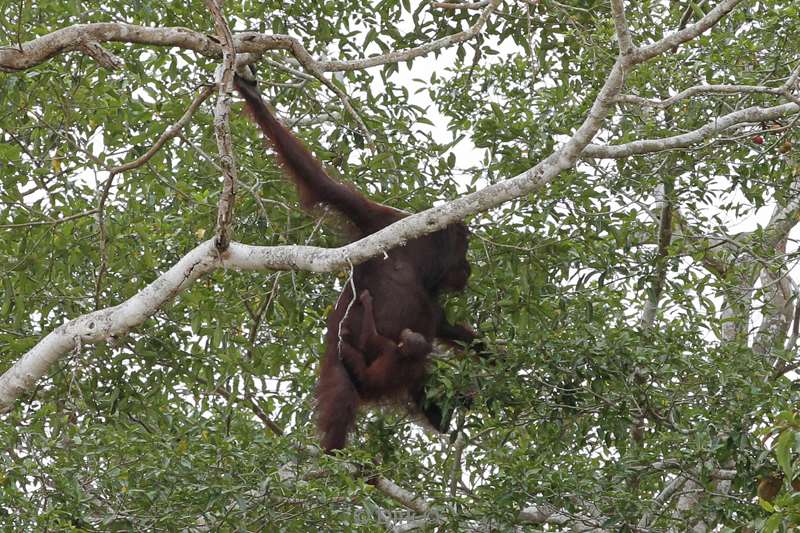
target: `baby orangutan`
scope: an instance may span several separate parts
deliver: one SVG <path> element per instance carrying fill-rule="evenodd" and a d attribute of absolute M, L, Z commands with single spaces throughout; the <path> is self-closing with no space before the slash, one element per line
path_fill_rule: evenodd
<path fill-rule="evenodd" d="M 376 401 L 385 397 L 399 396 L 408 391 L 408 383 L 417 383 L 424 379 L 426 372 L 424 363 L 433 346 L 420 334 L 406 328 L 401 331 L 399 344 L 379 334 L 376 329 L 372 297 L 369 290 L 365 289 L 358 295 L 362 308 L 361 330 L 353 345 L 347 342 L 340 343 L 340 356 L 363 401 Z M 352 333 L 344 329 L 343 336 L 353 337 Z"/>

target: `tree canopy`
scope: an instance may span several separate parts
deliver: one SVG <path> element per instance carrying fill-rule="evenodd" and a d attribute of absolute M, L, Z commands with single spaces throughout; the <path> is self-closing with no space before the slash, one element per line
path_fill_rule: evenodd
<path fill-rule="evenodd" d="M 717 531 L 784 531 L 800 523 L 800 415 L 797 411 L 800 321 L 798 275 L 800 64 L 800 9 L 795 1 L 480 0 L 475 2 L 345 1 L 43 1 L 0 5 L 0 464 L 0 524 L 8 530 L 260 530 L 272 525 L 287 531 L 344 530 Z M 460 219 L 470 226 L 472 275 L 466 293 L 442 298 L 452 319 L 475 327 L 495 357 L 487 361 L 441 345 L 432 360 L 428 393 L 455 409 L 449 434 L 427 432 L 401 409 L 365 408 L 347 450 L 330 457 L 319 454 L 313 420 L 313 393 L 327 314 L 349 280 L 352 266 Z M 262 90 L 281 118 L 337 176 L 385 204 L 417 214 L 346 247 L 339 223 L 330 213 L 301 211 L 295 191 L 230 88 L 233 71 L 254 64 Z"/>

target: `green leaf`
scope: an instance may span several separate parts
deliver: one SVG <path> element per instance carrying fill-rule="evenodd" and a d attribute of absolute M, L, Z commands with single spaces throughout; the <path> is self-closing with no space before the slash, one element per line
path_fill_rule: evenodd
<path fill-rule="evenodd" d="M 794 478 L 790 453 L 794 445 L 795 439 L 794 431 L 787 429 L 782 432 L 777 441 L 774 447 L 774 452 L 778 463 L 787 479 L 793 480 Z"/>
<path fill-rule="evenodd" d="M 776 513 L 769 517 L 764 524 L 762 531 L 764 533 L 773 533 L 778 531 L 783 521 L 783 517 L 780 513 Z M 771 509 L 769 512 L 773 512 Z"/>

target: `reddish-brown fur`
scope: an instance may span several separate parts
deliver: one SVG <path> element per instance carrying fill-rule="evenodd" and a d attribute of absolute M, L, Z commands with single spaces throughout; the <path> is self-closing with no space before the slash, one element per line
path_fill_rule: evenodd
<path fill-rule="evenodd" d="M 433 233 L 413 239 L 381 256 L 355 266 L 353 274 L 353 285 L 364 298 L 350 306 L 355 295 L 351 286 L 344 289 L 327 320 L 326 349 L 317 386 L 317 417 L 323 448 L 327 451 L 343 448 L 355 421 L 359 404 L 364 401 L 397 400 L 408 396 L 436 429 L 442 430 L 442 410 L 426 400 L 423 387 L 430 345 L 434 338 L 469 343 L 476 337 L 472 329 L 448 323 L 437 297 L 441 291 L 460 291 L 465 288 L 471 269 L 466 259 L 468 231 L 462 223 L 455 223 Z M 302 205 L 307 208 L 323 204 L 337 211 L 353 224 L 356 239 L 369 235 L 406 216 L 402 211 L 374 202 L 352 187 L 332 179 L 305 146 L 277 120 L 263 101 L 255 83 L 237 76 L 234 84 L 245 100 L 251 116 L 271 142 L 281 162 L 298 189 Z"/>
<path fill-rule="evenodd" d="M 364 289 L 359 296 L 362 312 L 361 331 L 355 342 L 355 347 L 351 342 L 354 338 L 349 330 L 343 334 L 347 341 L 340 346 L 341 359 L 350 371 L 362 401 L 377 401 L 388 398 L 401 397 L 406 393 L 408 384 L 422 381 L 425 376 L 425 363 L 432 348 L 431 343 L 420 334 L 405 328 L 400 334 L 400 342 L 396 343 L 378 332 L 374 319 L 373 300 L 368 290 Z M 374 357 L 371 362 L 365 361 L 365 353 Z"/>

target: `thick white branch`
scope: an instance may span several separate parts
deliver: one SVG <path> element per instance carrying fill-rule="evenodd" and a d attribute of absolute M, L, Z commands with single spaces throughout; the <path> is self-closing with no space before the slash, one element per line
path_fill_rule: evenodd
<path fill-rule="evenodd" d="M 518 514 L 517 519 L 519 522 L 531 524 L 546 524 L 562 526 L 570 525 L 570 531 L 579 532 L 603 533 L 609 531 L 601 527 L 601 523 L 604 519 L 599 520 L 571 513 L 567 513 L 548 504 L 530 506 L 525 508 Z"/>
<path fill-rule="evenodd" d="M 213 17 L 216 30 L 222 44 L 223 53 L 222 62 L 217 71 L 219 91 L 214 116 L 214 127 L 219 155 L 219 162 L 223 172 L 223 185 L 218 206 L 216 246 L 220 251 L 224 251 L 229 245 L 232 233 L 237 177 L 237 170 L 229 121 L 231 94 L 233 90 L 233 82 L 236 65 L 236 52 L 231 31 L 221 9 L 220 3 L 216 0 L 206 0 L 207 6 Z"/>
<path fill-rule="evenodd" d="M 197 52 L 204 56 L 217 57 L 222 56 L 222 48 L 217 40 L 200 32 L 181 27 L 154 28 L 122 23 L 91 23 L 76 25 L 60 29 L 17 46 L 9 45 L 0 47 L 0 71 L 18 71 L 30 68 L 64 52 L 78 50 L 85 52 L 89 42 L 95 49 L 105 42 L 120 42 L 159 46 L 176 47 Z M 374 66 L 410 60 L 471 39 L 481 31 L 489 17 L 499 4 L 501 0 L 491 0 L 473 25 L 467 30 L 410 49 L 397 51 L 368 58 L 350 61 L 318 61 L 312 57 L 299 40 L 291 36 L 243 32 L 233 35 L 236 53 L 246 53 L 261 54 L 267 50 L 290 50 L 300 62 L 314 67 L 317 71 L 345 71 L 358 70 Z"/>
<path fill-rule="evenodd" d="M 635 50 L 626 18 L 623 0 L 611 0 L 612 16 L 614 22 L 620 54 L 626 56 L 632 54 Z"/>
<path fill-rule="evenodd" d="M 438 513 L 430 505 L 417 495 L 401 487 L 392 481 L 384 477 L 378 477 L 373 482 L 374 486 L 385 494 L 401 504 L 407 508 L 424 515 L 428 515 L 432 520 L 439 520 Z"/>
<path fill-rule="evenodd" d="M 87 314 L 70 321 L 51 332 L 0 377 L 0 412 L 9 409 L 17 397 L 31 388 L 38 379 L 45 375 L 50 365 L 66 353 L 79 347 L 84 343 L 95 343 L 124 334 L 131 329 L 139 325 L 159 308 L 200 276 L 215 268 L 218 262 L 213 251 L 213 241 L 207 241 L 188 253 L 174 266 L 134 296 L 119 305 Z"/>
<path fill-rule="evenodd" d="M 685 475 L 681 474 L 670 481 L 653 500 L 653 508 L 647 511 L 642 515 L 638 524 L 638 528 L 645 530 L 650 527 L 652 523 L 662 511 L 662 507 L 670 501 L 676 493 L 686 482 L 688 478 Z"/>
<path fill-rule="evenodd" d="M 646 61 L 662 54 L 681 44 L 692 40 L 711 28 L 723 17 L 744 0 L 723 0 L 703 17 L 695 23 L 687 26 L 683 29 L 673 33 L 650 45 L 641 47 L 636 50 L 636 54 L 635 62 L 640 63 Z"/>
<path fill-rule="evenodd" d="M 10 71 L 23 70 L 41 63 L 61 53 L 78 49 L 85 43 L 122 42 L 160 46 L 177 47 L 195 51 L 203 55 L 216 57 L 221 56 L 221 47 L 212 37 L 186 28 L 176 27 L 154 28 L 121 23 L 91 23 L 76 25 L 60 29 L 17 46 L 11 45 L 0 47 L 0 69 Z M 290 44 L 276 36 L 272 49 L 288 48 Z"/>
<path fill-rule="evenodd" d="M 780 242 L 788 238 L 790 232 L 798 223 L 798 217 L 800 214 L 800 174 L 795 179 L 791 188 L 792 194 L 785 206 L 775 209 L 765 229 L 767 237 L 764 246 L 768 249 L 772 249 L 779 245 Z"/>
<path fill-rule="evenodd" d="M 521 523 L 544 524 L 563 525 L 567 524 L 572 520 L 570 516 L 549 505 L 535 505 L 524 508 L 519 514 L 517 518 Z"/>
<path fill-rule="evenodd" d="M 603 145 L 591 144 L 587 146 L 582 155 L 583 158 L 614 159 L 689 147 L 738 124 L 775 120 L 795 114 L 800 111 L 800 107 L 795 103 L 789 103 L 767 108 L 755 106 L 733 112 L 714 119 L 705 125 L 688 133 L 660 139 L 647 139 L 616 145 Z"/>
<path fill-rule="evenodd" d="M 214 245 L 215 238 L 202 243 L 182 258 L 171 268 L 135 295 L 119 305 L 83 315 L 57 328 L 45 337 L 0 377 L 0 411 L 10 408 L 14 400 L 30 388 L 40 378 L 45 375 L 50 365 L 68 352 L 85 344 L 97 343 L 123 335 L 143 322 L 202 275 L 222 266 L 244 270 L 297 269 L 324 272 L 348 268 L 351 262 L 355 264 L 367 259 L 361 252 L 348 259 L 348 253 L 355 248 L 352 244 L 343 248 L 329 250 L 303 246 L 255 247 L 232 243 L 223 255 L 218 254 Z M 367 247 L 377 256 L 383 248 L 373 245 Z"/>

